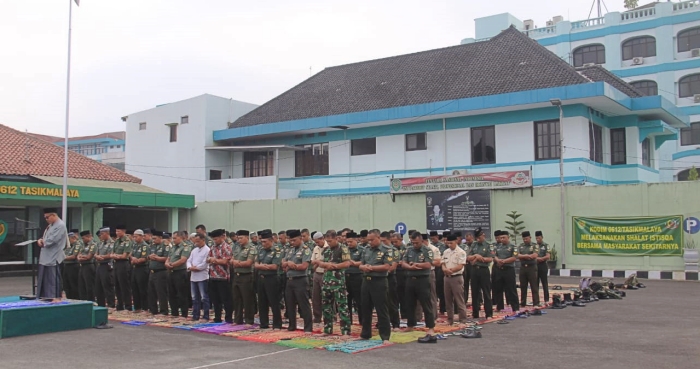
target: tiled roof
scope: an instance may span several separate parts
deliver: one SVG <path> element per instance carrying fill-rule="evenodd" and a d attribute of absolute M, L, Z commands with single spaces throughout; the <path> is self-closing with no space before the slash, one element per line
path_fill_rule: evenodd
<path fill-rule="evenodd" d="M 59 177 L 63 177 L 63 161 L 64 149 L 50 142 L 34 137 L 0 124 L 0 175 L 34 176 L 32 175 Z M 141 183 L 141 179 L 125 173 L 117 169 L 100 163 L 77 153 L 69 151 L 69 164 L 68 173 L 70 178 L 123 182 Z"/>
<path fill-rule="evenodd" d="M 594 82 L 605 82 L 622 92 L 631 97 L 641 97 L 645 95 L 631 85 L 599 65 L 593 65 L 595 66 L 577 68 L 576 70 Z"/>
<path fill-rule="evenodd" d="M 589 79 L 585 78 L 566 62 L 513 27 L 511 27 L 490 40 L 375 60 L 327 68 L 303 82 L 238 119 L 232 124 L 232 128 L 317 117 L 474 97 L 579 84 L 590 83 Z"/>

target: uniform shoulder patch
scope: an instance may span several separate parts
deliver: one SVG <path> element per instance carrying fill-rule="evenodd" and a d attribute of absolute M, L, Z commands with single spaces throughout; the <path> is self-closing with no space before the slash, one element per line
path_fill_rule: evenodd
<path fill-rule="evenodd" d="M 432 250 L 429 250 L 427 253 L 430 258 L 433 258 L 434 255 Z"/>
<path fill-rule="evenodd" d="M 307 248 L 305 248 L 304 254 L 306 255 L 310 255 L 310 250 Z"/>

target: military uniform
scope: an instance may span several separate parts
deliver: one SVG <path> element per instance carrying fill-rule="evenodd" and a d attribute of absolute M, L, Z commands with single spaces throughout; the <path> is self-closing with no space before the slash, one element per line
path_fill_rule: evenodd
<path fill-rule="evenodd" d="M 96 245 L 94 241 L 90 241 L 88 244 L 83 243 L 80 251 L 80 255 L 85 256 L 93 255 L 90 259 L 81 261 L 79 261 L 79 278 L 78 282 L 79 298 L 80 300 L 91 301 L 95 300 L 94 292 L 95 282 L 95 263 L 94 256 L 96 249 Z"/>
<path fill-rule="evenodd" d="M 395 272 L 396 278 L 396 289 L 398 297 L 399 305 L 400 319 L 407 319 L 407 310 L 405 300 L 406 271 L 402 267 L 400 263 L 404 256 L 407 249 L 405 245 L 403 245 L 397 249 L 398 255 L 395 260 L 399 260 L 399 264 L 397 267 Z"/>
<path fill-rule="evenodd" d="M 386 302 L 391 325 L 392 327 L 396 329 L 400 328 L 399 299 L 397 284 L 398 286 L 396 271 L 389 271 L 387 278 L 388 285 Z M 385 253 L 391 257 L 394 263 L 399 263 L 401 255 L 399 251 L 392 245 L 381 245 L 380 247 Z"/>
<path fill-rule="evenodd" d="M 116 310 L 124 310 L 131 311 L 132 305 L 132 299 L 130 273 L 131 266 L 128 257 L 132 251 L 132 241 L 125 235 L 124 237 L 118 238 L 114 241 L 113 253 L 116 255 L 121 256 L 126 253 L 127 255 L 127 259 L 117 259 L 114 263 L 114 274 L 116 295 L 117 299 Z"/>
<path fill-rule="evenodd" d="M 63 283 L 63 287 L 67 299 L 71 299 L 75 300 L 79 299 L 79 290 L 78 286 L 79 280 L 79 269 L 80 267 L 76 258 L 82 248 L 82 242 L 78 240 L 64 249 L 64 253 L 65 257 L 73 257 L 73 259 L 64 259 L 63 264 L 63 271 L 62 275 Z"/>
<path fill-rule="evenodd" d="M 151 314 L 159 314 L 168 315 L 168 284 L 165 263 L 153 260 L 148 260 L 148 268 L 150 271 L 148 281 L 148 299 L 149 309 Z M 153 255 L 160 257 L 168 257 L 169 247 L 162 243 L 157 245 L 155 242 L 148 247 L 148 256 Z"/>
<path fill-rule="evenodd" d="M 188 296 L 190 296 L 190 286 L 187 274 L 187 270 L 186 262 L 171 269 L 167 274 L 169 301 L 171 313 L 172 316 L 180 316 L 184 318 L 188 317 Z M 171 246 L 168 255 L 169 262 L 172 264 L 184 258 L 187 259 L 192 251 L 192 246 L 184 242 Z"/>
<path fill-rule="evenodd" d="M 132 257 L 139 259 L 147 259 L 144 263 L 132 265 L 131 282 L 134 310 L 139 311 L 148 309 L 148 290 L 149 270 L 147 257 L 149 253 L 149 245 L 144 240 L 139 244 L 133 246 Z"/>
<path fill-rule="evenodd" d="M 324 329 L 324 333 L 329 334 L 333 334 L 333 326 L 335 314 L 333 305 L 337 305 L 338 312 L 340 319 L 341 334 L 345 335 L 349 335 L 351 322 L 348 307 L 347 294 L 344 269 L 334 269 L 330 270 L 326 269 L 323 274 L 322 293 L 322 302 Z M 323 262 L 337 264 L 345 262 L 350 260 L 350 253 L 346 246 L 342 244 L 337 244 L 335 248 L 329 246 L 323 250 L 322 257 Z"/>
<path fill-rule="evenodd" d="M 94 288 L 96 301 L 99 306 L 104 307 L 106 302 L 107 307 L 114 308 L 115 304 L 114 285 L 114 280 L 111 263 L 111 259 L 107 259 L 102 261 L 98 261 Z M 100 241 L 97 246 L 96 255 L 103 256 L 108 256 L 113 253 L 113 244 L 111 238 L 106 241 Z"/>
<path fill-rule="evenodd" d="M 378 321 L 378 327 L 380 338 L 384 341 L 389 341 L 391 332 L 390 321 L 386 302 L 388 285 L 387 280 L 388 272 L 371 271 L 373 272 L 364 272 L 361 293 L 361 303 L 362 327 L 361 338 L 366 339 L 370 339 L 372 335 L 372 312 L 376 309 Z M 386 253 L 379 247 L 375 247 L 367 246 L 362 253 L 362 265 L 376 266 L 387 265 L 391 265 L 394 261 L 392 255 Z"/>
<path fill-rule="evenodd" d="M 471 282 L 472 294 L 472 318 L 478 318 L 482 297 L 483 301 L 486 318 L 493 317 L 493 307 L 491 297 L 491 280 L 489 272 L 489 263 L 474 261 L 472 268 Z M 486 258 L 492 258 L 495 254 L 495 248 L 486 242 L 474 242 L 470 250 L 469 255 L 480 255 Z"/>
<path fill-rule="evenodd" d="M 494 262 L 492 269 L 492 284 L 493 294 L 492 299 L 498 311 L 505 309 L 503 296 L 505 292 L 506 301 L 512 308 L 516 313 L 519 309 L 518 299 L 516 287 L 515 276 L 514 262 L 509 263 L 499 266 Z M 505 245 L 500 243 L 495 246 L 495 256 L 499 259 L 504 260 L 513 257 L 517 258 L 518 252 L 517 248 L 513 245 L 509 243 Z"/>
<path fill-rule="evenodd" d="M 446 311 L 445 301 L 444 286 L 444 274 L 441 268 L 437 267 L 434 271 L 435 275 L 435 285 L 436 297 L 438 301 L 438 311 L 444 314 Z M 447 248 L 446 244 L 440 241 L 433 244 L 439 251 L 439 255 L 442 255 Z"/>
<path fill-rule="evenodd" d="M 549 269 L 546 261 L 542 261 L 537 263 L 538 277 L 538 287 L 541 282 L 544 296 L 544 301 L 546 304 L 549 300 L 548 277 L 548 271 Z M 541 242 L 543 243 L 538 243 L 539 250 L 538 257 L 542 258 L 547 256 L 551 252 L 550 246 L 545 242 Z"/>
<path fill-rule="evenodd" d="M 309 303 L 307 270 L 290 270 L 287 271 L 287 283 L 285 293 L 287 318 L 289 319 L 289 325 L 288 330 L 292 331 L 296 331 L 296 308 L 299 307 L 300 313 L 304 321 L 304 332 L 312 332 L 313 327 L 311 307 Z M 306 262 L 310 264 L 311 256 L 311 250 L 304 244 L 299 247 L 292 247 L 288 252 L 284 260 L 293 264 L 300 265 Z"/>
<path fill-rule="evenodd" d="M 234 267 L 233 271 L 234 277 L 232 293 L 234 308 L 234 323 L 239 324 L 254 324 L 255 308 L 255 294 L 253 280 L 253 273 L 254 265 L 247 267 Z M 256 246 L 250 242 L 245 245 L 236 244 L 232 251 L 232 260 L 243 262 L 250 260 L 256 260 L 258 252 Z"/>
<path fill-rule="evenodd" d="M 351 266 L 345 270 L 345 275 L 346 287 L 348 294 L 347 298 L 348 302 L 348 309 L 350 316 L 351 324 L 352 322 L 352 316 L 353 306 L 354 306 L 358 315 L 358 320 L 360 324 L 362 324 L 361 303 L 362 277 L 362 273 L 358 266 Z M 360 262 L 362 259 L 362 254 L 363 250 L 358 245 L 353 248 L 347 247 L 350 254 L 350 260 L 354 262 Z"/>
<path fill-rule="evenodd" d="M 263 246 L 257 256 L 257 263 L 265 265 L 277 265 L 277 270 L 258 270 L 258 279 L 257 288 L 259 308 L 260 328 L 269 328 L 269 318 L 268 311 L 272 310 L 273 320 L 272 328 L 277 329 L 282 329 L 282 323 L 280 306 L 279 287 L 279 276 L 277 271 L 281 269 L 282 251 L 278 246 L 274 245 L 269 249 L 265 249 Z"/>
<path fill-rule="evenodd" d="M 539 286 L 537 280 L 537 260 L 521 260 L 520 275 L 519 279 L 521 291 L 520 302 L 521 306 L 526 306 L 527 300 L 528 285 L 529 283 L 534 305 L 538 305 L 540 303 L 539 298 Z M 518 249 L 518 253 L 521 255 L 539 254 L 539 246 L 535 243 L 521 243 Z"/>
<path fill-rule="evenodd" d="M 432 300 L 430 279 L 432 272 L 431 268 L 417 270 L 406 270 L 406 302 L 408 311 L 407 324 L 409 328 L 415 327 L 417 323 L 416 314 L 416 306 L 418 302 L 423 310 L 425 319 L 426 327 L 430 329 L 435 327 L 435 313 Z M 411 245 L 406 251 L 403 261 L 410 264 L 428 263 L 432 264 L 434 256 L 433 252 L 427 246 L 422 246 L 417 249 Z"/>
<path fill-rule="evenodd" d="M 469 300 L 469 295 L 470 283 L 471 279 L 472 267 L 471 263 L 467 260 L 463 274 L 464 288 L 464 301 L 468 306 Z M 469 243 L 464 243 L 457 246 L 461 248 L 467 253 L 465 254 L 469 255 L 473 242 Z"/>

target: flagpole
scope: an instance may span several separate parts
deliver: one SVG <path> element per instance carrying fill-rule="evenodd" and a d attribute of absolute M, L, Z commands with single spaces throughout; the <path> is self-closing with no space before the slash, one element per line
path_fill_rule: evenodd
<path fill-rule="evenodd" d="M 68 177 L 68 148 L 69 126 L 70 91 L 71 54 L 72 17 L 72 2 L 75 0 L 68 0 L 69 4 L 69 15 L 68 38 L 67 74 L 66 93 L 66 107 L 65 126 L 64 149 L 63 187 L 62 194 L 62 211 L 61 216 L 65 223 L 68 221 L 67 210 Z M 66 223 L 66 227 L 70 228 L 70 226 Z"/>

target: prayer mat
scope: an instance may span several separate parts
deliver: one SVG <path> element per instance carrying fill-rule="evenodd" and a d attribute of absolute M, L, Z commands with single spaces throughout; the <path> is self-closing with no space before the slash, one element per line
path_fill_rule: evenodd
<path fill-rule="evenodd" d="M 425 332 L 419 331 L 414 331 L 412 332 L 392 332 L 389 341 L 393 343 L 402 344 L 413 342 L 418 341 L 416 340 L 425 336 Z M 372 340 L 381 340 L 381 338 L 377 335 L 373 337 L 372 336 Z"/>
<path fill-rule="evenodd" d="M 236 331 L 238 326 L 229 324 L 219 324 L 221 325 L 199 328 L 194 329 L 199 332 L 205 333 L 216 334 L 220 334 L 229 332 Z"/>
<path fill-rule="evenodd" d="M 127 321 L 121 322 L 121 324 L 133 326 L 139 326 L 146 325 L 147 323 L 143 321 L 139 321 L 134 320 L 130 321 Z"/>
<path fill-rule="evenodd" d="M 292 332 L 284 330 L 282 331 L 277 331 L 265 330 L 255 334 L 247 335 L 238 337 L 238 339 L 248 341 L 263 343 L 274 343 L 279 341 L 283 339 L 289 339 L 304 336 L 304 333 L 296 331 Z"/>
<path fill-rule="evenodd" d="M 282 340 L 275 343 L 278 345 L 289 347 L 303 349 L 307 349 L 322 348 L 330 344 L 328 341 L 316 338 L 306 337 L 300 337 L 289 340 Z"/>
<path fill-rule="evenodd" d="M 234 337 L 238 338 L 239 337 L 255 334 L 257 334 L 261 333 L 261 330 L 256 328 L 248 327 L 248 328 L 235 331 L 232 331 L 225 333 L 220 334 L 220 336 Z"/>
<path fill-rule="evenodd" d="M 358 340 L 335 345 L 329 345 L 324 347 L 328 351 L 335 351 L 354 354 L 355 353 L 363 352 L 379 348 L 389 346 L 384 344 L 379 340 Z"/>

